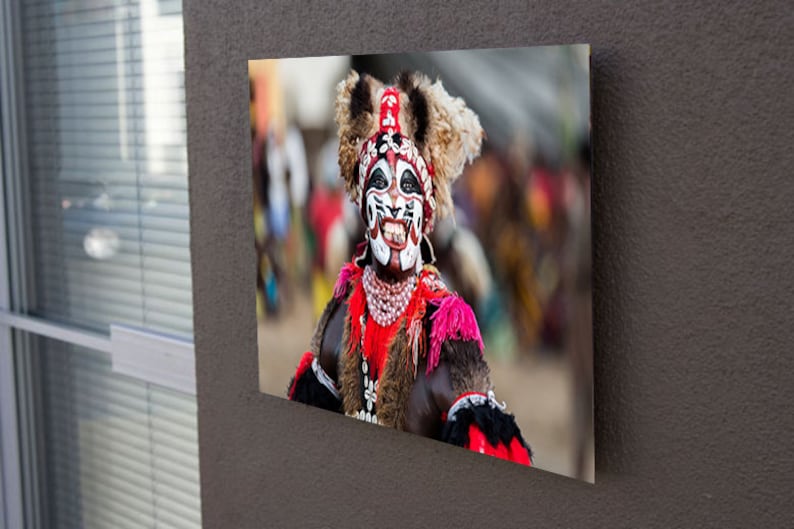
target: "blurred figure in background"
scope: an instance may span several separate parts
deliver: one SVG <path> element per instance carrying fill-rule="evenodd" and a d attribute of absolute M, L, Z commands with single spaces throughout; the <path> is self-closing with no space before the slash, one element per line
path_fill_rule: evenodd
<path fill-rule="evenodd" d="M 252 154 L 253 205 L 255 242 L 257 256 L 256 267 L 256 300 L 258 317 L 262 317 L 266 314 L 274 314 L 277 309 L 277 297 L 278 297 L 275 262 L 269 250 L 269 231 L 267 223 L 267 207 L 269 200 L 269 179 L 266 155 L 267 123 L 266 88 L 261 79 L 249 78 Z"/>
<path fill-rule="evenodd" d="M 332 137 L 323 145 L 318 158 L 318 178 L 311 195 L 308 208 L 308 222 L 314 236 L 314 249 L 312 279 L 312 293 L 314 316 L 318 319 L 331 295 L 338 272 L 353 253 L 355 242 L 363 239 L 363 224 L 353 205 L 348 199 L 339 174 L 338 157 L 338 140 Z"/>
<path fill-rule="evenodd" d="M 445 218 L 438 222 L 435 229 L 430 238 L 435 252 L 437 266 L 444 280 L 452 290 L 457 291 L 465 301 L 473 307 L 477 315 L 481 316 L 489 297 L 493 292 L 493 281 L 490 268 L 481 244 L 477 237 L 467 228 L 463 222 L 456 222 L 449 218 Z"/>
<path fill-rule="evenodd" d="M 536 273 L 538 250 L 535 227 L 532 223 L 530 204 L 526 200 L 529 176 L 529 158 L 533 151 L 530 140 L 524 135 L 517 132 L 508 151 L 495 166 L 501 171 L 500 190 L 496 193 L 486 240 L 493 241 L 494 263 L 498 276 L 508 298 L 506 304 L 512 316 L 519 354 L 527 355 L 534 351 L 539 342 L 543 317 L 543 308 Z"/>
<path fill-rule="evenodd" d="M 567 236 L 565 279 L 566 298 L 570 301 L 568 317 L 570 321 L 568 332 L 567 349 L 570 353 L 573 384 L 574 471 L 576 476 L 581 477 L 592 471 L 592 456 L 590 452 L 593 441 L 593 347 L 592 324 L 592 261 L 590 188 L 591 184 L 591 158 L 589 136 L 580 140 L 577 156 L 566 174 L 566 199 L 569 229 Z"/>
<path fill-rule="evenodd" d="M 260 316 L 278 314 L 290 299 L 291 281 L 287 278 L 300 272 L 306 254 L 303 234 L 303 211 L 309 187 L 309 177 L 305 149 L 300 131 L 287 123 L 284 112 L 283 95 L 275 62 L 264 61 L 250 75 L 252 131 L 255 244 L 257 249 L 257 311 Z"/>
<path fill-rule="evenodd" d="M 561 174 L 549 165 L 542 156 L 538 156 L 529 174 L 528 184 L 525 191 L 525 199 L 531 222 L 530 228 L 534 234 L 538 257 L 536 281 L 538 297 L 543 309 L 543 314 L 539 329 L 541 342 L 545 351 L 559 351 L 563 345 L 565 329 L 565 302 L 561 279 L 562 255 L 566 232 L 566 215 L 562 189 L 564 184 Z"/>

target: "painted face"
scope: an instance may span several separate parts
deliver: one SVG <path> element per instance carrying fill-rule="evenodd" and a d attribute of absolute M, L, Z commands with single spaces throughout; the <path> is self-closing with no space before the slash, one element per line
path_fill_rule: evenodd
<path fill-rule="evenodd" d="M 386 158 L 382 158 L 372 166 L 365 193 L 366 219 L 372 253 L 379 263 L 395 272 L 404 272 L 418 265 L 422 230 L 424 200 L 419 180 L 411 164 L 397 158 L 390 163 Z"/>

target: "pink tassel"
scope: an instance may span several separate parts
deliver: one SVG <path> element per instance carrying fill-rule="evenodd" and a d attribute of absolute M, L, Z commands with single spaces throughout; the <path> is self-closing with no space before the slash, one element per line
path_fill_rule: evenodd
<path fill-rule="evenodd" d="M 472 309 L 463 299 L 456 295 L 451 295 L 443 298 L 431 300 L 438 308 L 431 317 L 432 325 L 426 375 L 430 374 L 438 366 L 442 344 L 449 339 L 457 339 L 465 341 L 477 341 L 480 349 L 481 355 L 484 347 L 477 321 Z"/>
<path fill-rule="evenodd" d="M 355 266 L 351 263 L 347 263 L 341 269 L 334 287 L 333 296 L 338 301 L 342 300 L 347 292 L 348 282 L 355 272 Z"/>

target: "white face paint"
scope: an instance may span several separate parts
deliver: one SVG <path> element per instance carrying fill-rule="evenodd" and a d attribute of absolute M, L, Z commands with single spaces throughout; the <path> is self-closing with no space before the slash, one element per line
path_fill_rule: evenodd
<path fill-rule="evenodd" d="M 394 173 L 386 159 L 381 159 L 372 167 L 365 195 L 365 202 L 370 244 L 374 257 L 380 264 L 397 272 L 404 272 L 416 266 L 420 255 L 424 200 L 419 180 L 412 166 L 403 160 L 397 159 Z"/>

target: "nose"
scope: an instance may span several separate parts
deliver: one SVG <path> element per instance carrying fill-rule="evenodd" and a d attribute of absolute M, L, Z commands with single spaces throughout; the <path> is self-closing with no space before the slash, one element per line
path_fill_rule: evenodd
<path fill-rule="evenodd" d="M 387 208 L 391 213 L 392 214 L 392 218 L 397 218 L 397 214 L 399 213 L 400 209 L 401 208 L 397 207 L 386 206 Z"/>
<path fill-rule="evenodd" d="M 389 188 L 388 192 L 393 201 L 397 200 L 399 193 L 397 187 L 397 179 L 395 178 L 394 177 Z"/>

